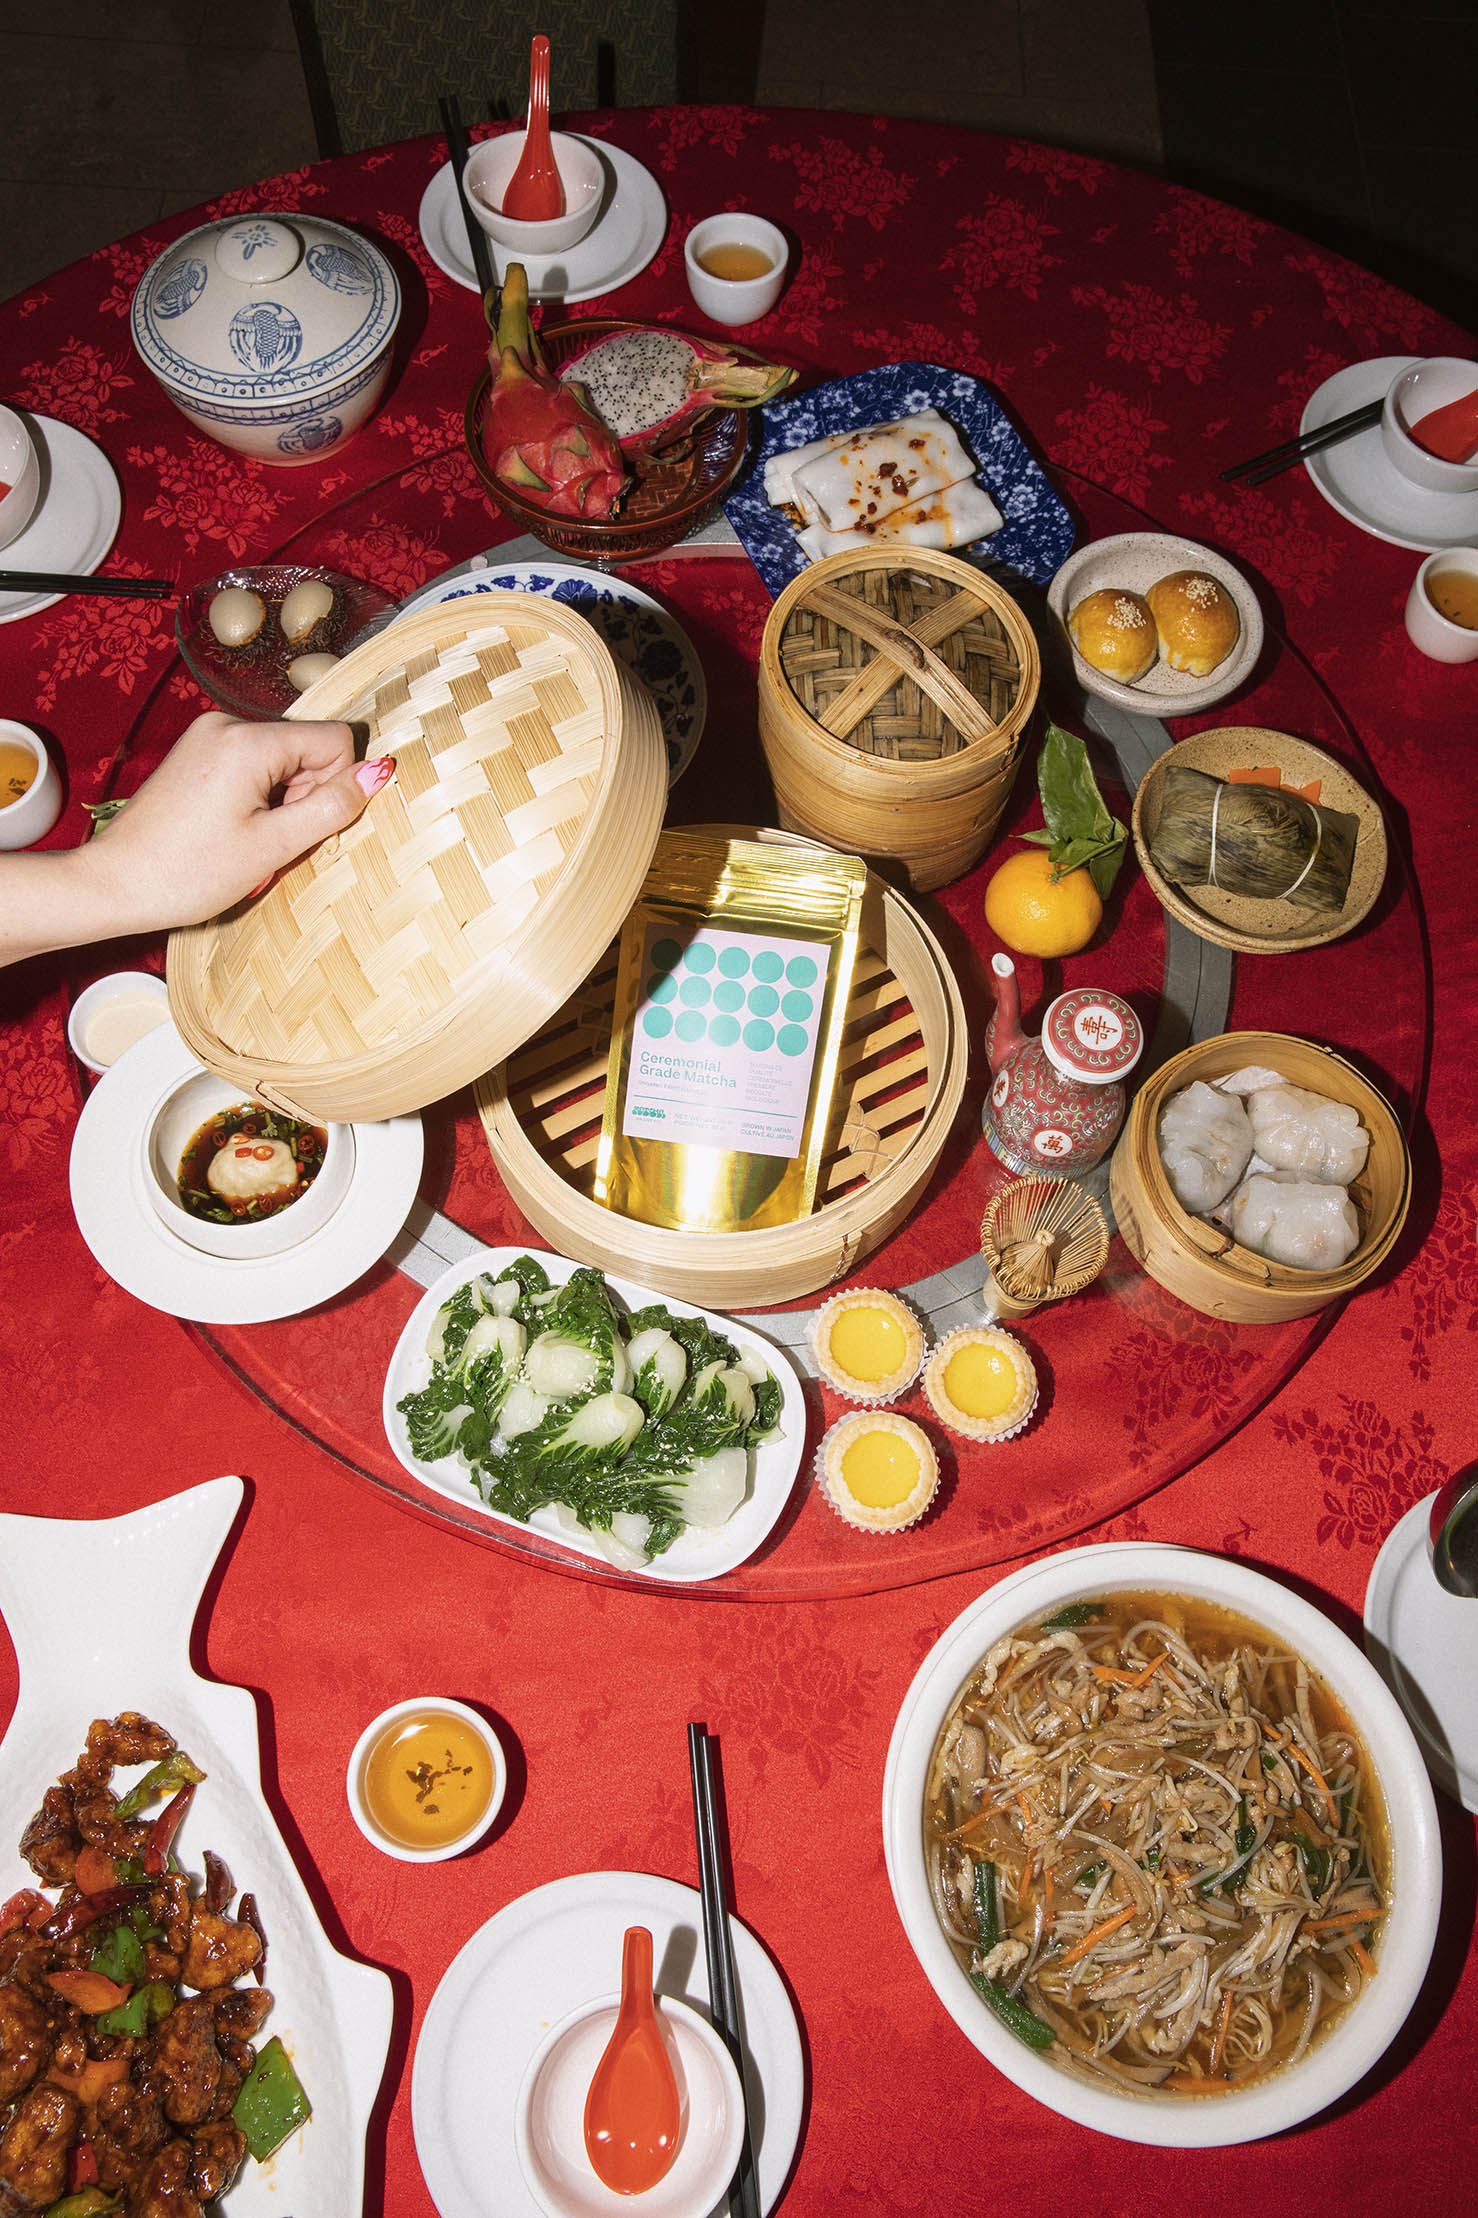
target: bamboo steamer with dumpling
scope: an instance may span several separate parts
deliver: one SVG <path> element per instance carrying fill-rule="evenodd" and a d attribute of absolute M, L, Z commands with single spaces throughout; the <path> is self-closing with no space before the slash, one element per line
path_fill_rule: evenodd
<path fill-rule="evenodd" d="M 1224 1034 L 1193 1045 L 1152 1072 L 1136 1092 L 1110 1166 L 1110 1193 L 1120 1233 L 1133 1256 L 1161 1287 L 1202 1314 L 1238 1323 L 1280 1323 L 1309 1315 L 1352 1293 L 1386 1262 L 1401 1230 L 1410 1200 L 1411 1168 L 1403 1130 L 1389 1101 L 1343 1057 L 1294 1035 L 1250 1031 Z M 1173 1095 L 1196 1080 L 1211 1083 L 1251 1064 L 1275 1070 L 1291 1085 L 1354 1106 L 1371 1140 L 1365 1165 L 1348 1189 L 1360 1223 L 1360 1241 L 1349 1259 L 1336 1269 L 1306 1270 L 1271 1260 L 1238 1244 L 1229 1231 L 1184 1209 L 1172 1189 L 1159 1152 L 1159 1116 Z"/>

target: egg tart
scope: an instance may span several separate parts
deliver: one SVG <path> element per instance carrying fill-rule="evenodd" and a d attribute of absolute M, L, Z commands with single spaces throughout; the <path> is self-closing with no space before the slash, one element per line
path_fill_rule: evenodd
<path fill-rule="evenodd" d="M 1035 1408 L 1038 1391 L 1035 1366 L 1019 1342 L 998 1327 L 964 1326 L 949 1334 L 932 1353 L 924 1374 L 924 1390 L 933 1411 L 945 1427 L 976 1443 L 1008 1439 L 1025 1427 Z"/>
<path fill-rule="evenodd" d="M 938 1463 L 932 1444 L 920 1425 L 889 1410 L 855 1410 L 837 1421 L 821 1440 L 816 1463 L 817 1484 L 829 1505 L 846 1524 L 863 1531 L 892 1532 L 910 1527 L 925 1513 L 938 1485 Z"/>
<path fill-rule="evenodd" d="M 872 1407 L 895 1399 L 912 1385 L 924 1361 L 925 1339 L 922 1326 L 912 1310 L 895 1293 L 879 1289 L 858 1289 L 835 1294 L 819 1311 L 812 1332 L 812 1353 L 820 1379 L 843 1399 Z"/>

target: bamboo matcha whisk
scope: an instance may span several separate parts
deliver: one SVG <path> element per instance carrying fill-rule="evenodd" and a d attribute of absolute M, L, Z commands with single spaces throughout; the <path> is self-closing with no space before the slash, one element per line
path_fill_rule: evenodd
<path fill-rule="evenodd" d="M 990 1200 L 981 1226 L 981 1245 L 987 1268 L 985 1299 L 988 1310 L 997 1317 L 1020 1317 L 1043 1304 L 1081 1291 L 1100 1273 L 1108 1254 L 1109 1234 L 1103 1211 L 1084 1189 L 1068 1178 L 1049 1179 L 1027 1176 L 1015 1180 Z"/>

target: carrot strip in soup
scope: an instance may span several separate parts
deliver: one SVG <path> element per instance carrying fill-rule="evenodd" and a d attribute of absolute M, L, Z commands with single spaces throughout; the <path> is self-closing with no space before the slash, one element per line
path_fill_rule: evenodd
<path fill-rule="evenodd" d="M 1120 1928 L 1136 1914 L 1136 1905 L 1131 1903 L 1092 1929 L 1062 1955 L 1054 1960 L 1056 1966 L 1061 1967 L 1073 1963 L 1087 1954 L 1102 1940 Z"/>
<path fill-rule="evenodd" d="M 1285 1749 L 1310 1775 L 1323 1796 L 1328 1811 L 1331 1824 L 1338 1835 L 1340 1829 L 1338 1809 L 1333 1795 L 1321 1771 L 1294 1741 L 1278 1733 L 1269 1725 L 1265 1729 L 1267 1737 L 1276 1745 Z"/>

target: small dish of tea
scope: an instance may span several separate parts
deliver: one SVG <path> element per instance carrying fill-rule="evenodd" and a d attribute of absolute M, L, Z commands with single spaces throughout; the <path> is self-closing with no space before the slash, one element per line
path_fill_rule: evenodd
<path fill-rule="evenodd" d="M 703 219 L 689 234 L 684 247 L 685 271 L 690 292 L 697 306 L 712 320 L 729 326 L 751 323 L 766 315 L 777 299 L 784 282 L 789 251 L 785 235 L 770 221 L 744 212 L 728 211 Z"/>

